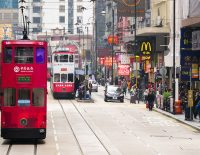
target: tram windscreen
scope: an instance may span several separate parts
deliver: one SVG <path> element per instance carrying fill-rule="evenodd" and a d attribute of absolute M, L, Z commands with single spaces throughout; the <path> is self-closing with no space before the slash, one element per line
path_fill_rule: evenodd
<path fill-rule="evenodd" d="M 61 74 L 58 73 L 54 74 L 54 82 L 60 82 L 60 75 Z"/>
<path fill-rule="evenodd" d="M 29 63 L 33 63 L 33 60 L 34 52 L 32 47 L 16 47 L 15 50 L 15 63 L 21 63 L 25 64 Z"/>
<path fill-rule="evenodd" d="M 32 94 L 32 102 L 33 106 L 40 106 L 38 107 L 44 106 L 44 89 L 40 88 L 34 88 Z"/>
<path fill-rule="evenodd" d="M 16 104 L 16 89 L 12 88 L 5 88 L 4 91 L 3 95 L 4 94 L 3 98 L 4 96 L 4 106 L 15 106 Z"/>
<path fill-rule="evenodd" d="M 68 74 L 68 82 L 74 82 L 73 77 L 74 79 L 74 75 L 72 74 Z"/>
<path fill-rule="evenodd" d="M 18 106 L 30 106 L 30 89 L 21 88 L 23 89 L 19 89 L 18 92 Z"/>
<path fill-rule="evenodd" d="M 67 82 L 67 74 L 61 74 L 61 81 L 63 82 Z"/>
<path fill-rule="evenodd" d="M 4 50 L 4 60 L 3 58 L 4 62 L 5 63 L 11 63 L 12 61 L 12 48 L 10 47 L 6 47 Z"/>
<path fill-rule="evenodd" d="M 36 48 L 36 63 L 44 63 L 45 57 L 45 52 L 44 48 Z"/>

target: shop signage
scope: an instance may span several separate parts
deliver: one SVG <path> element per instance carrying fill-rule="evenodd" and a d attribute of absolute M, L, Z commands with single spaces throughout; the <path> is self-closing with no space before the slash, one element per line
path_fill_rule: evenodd
<path fill-rule="evenodd" d="M 198 81 L 199 79 L 199 75 L 200 59 L 200 52 L 197 51 L 183 50 L 181 52 L 181 79 L 184 80 L 188 80 L 189 82 L 190 78 L 190 72 L 193 72 L 191 73 L 192 77 L 192 81 Z"/>
<path fill-rule="evenodd" d="M 144 17 L 145 13 L 145 0 L 114 0 L 115 3 L 116 1 L 117 7 L 117 12 L 118 16 L 128 17 L 132 17 L 135 16 L 135 11 L 138 17 Z"/>
<path fill-rule="evenodd" d="M 118 44 L 119 41 L 118 36 L 114 35 L 113 37 L 113 35 L 109 35 L 108 38 L 108 43 L 111 44 L 116 44 L 114 45 Z"/>
<path fill-rule="evenodd" d="M 105 57 L 104 64 L 105 66 L 110 67 L 112 66 L 112 57 Z M 114 56 L 113 58 L 113 64 L 117 63 L 116 62 L 116 60 Z"/>
<path fill-rule="evenodd" d="M 129 76 L 130 74 L 130 65 L 118 65 L 118 75 L 121 76 L 121 75 L 124 76 Z"/>

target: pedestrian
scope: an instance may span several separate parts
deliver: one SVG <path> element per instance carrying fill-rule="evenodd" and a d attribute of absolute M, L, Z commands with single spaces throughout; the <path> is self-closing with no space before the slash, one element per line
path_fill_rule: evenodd
<path fill-rule="evenodd" d="M 92 87 L 92 83 L 91 80 L 88 84 L 88 89 L 90 97 L 91 98 Z"/>
<path fill-rule="evenodd" d="M 148 103 L 149 111 L 152 111 L 155 98 L 155 95 L 151 89 L 150 88 L 147 98 Z"/>
<path fill-rule="evenodd" d="M 193 113 L 195 120 L 198 114 L 200 103 L 200 92 L 197 91 L 196 94 L 193 107 L 192 108 Z"/>
<path fill-rule="evenodd" d="M 123 79 L 122 86 L 123 94 L 126 95 L 127 89 L 127 83 L 126 79 Z"/>
<path fill-rule="evenodd" d="M 147 102 L 147 97 L 149 92 L 148 88 L 146 88 L 143 95 L 144 95 L 145 105 Z"/>

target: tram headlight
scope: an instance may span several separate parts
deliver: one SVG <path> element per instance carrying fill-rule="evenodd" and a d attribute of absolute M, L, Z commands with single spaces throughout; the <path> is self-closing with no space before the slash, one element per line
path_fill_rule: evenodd
<path fill-rule="evenodd" d="M 22 118 L 20 121 L 20 125 L 22 126 L 26 126 L 28 122 L 26 118 Z"/>

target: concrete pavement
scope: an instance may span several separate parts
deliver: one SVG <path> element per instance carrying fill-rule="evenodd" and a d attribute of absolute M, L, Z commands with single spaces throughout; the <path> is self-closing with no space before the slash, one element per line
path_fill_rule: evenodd
<path fill-rule="evenodd" d="M 198 130 L 199 132 L 200 130 L 200 121 L 199 117 L 198 119 L 194 119 L 191 121 L 185 120 L 185 115 L 184 113 L 180 114 L 172 114 L 168 112 L 155 107 L 154 106 L 153 110 L 167 116 L 176 120 L 193 128 Z M 130 100 L 130 96 L 128 93 L 125 97 L 126 99 Z M 144 104 L 144 102 L 140 101 L 140 103 Z"/>

